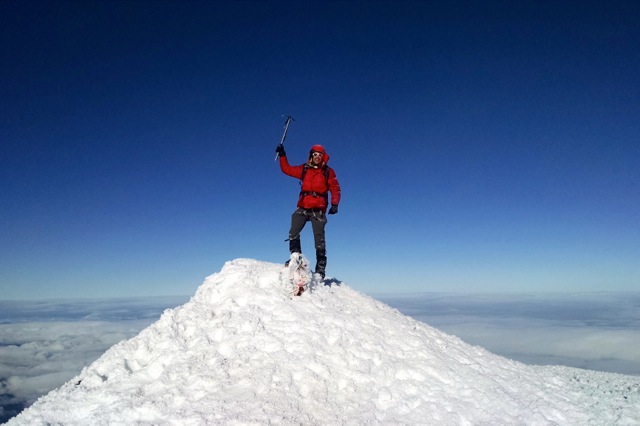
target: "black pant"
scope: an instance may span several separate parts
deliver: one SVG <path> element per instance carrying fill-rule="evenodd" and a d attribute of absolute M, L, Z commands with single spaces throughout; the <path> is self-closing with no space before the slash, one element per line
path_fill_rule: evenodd
<path fill-rule="evenodd" d="M 308 221 L 311 221 L 314 237 L 315 247 L 316 251 L 324 251 L 326 247 L 325 240 L 325 230 L 324 230 L 327 220 L 325 213 L 320 210 L 307 210 L 299 208 L 294 211 L 291 220 L 291 227 L 289 232 L 290 246 L 292 252 L 294 248 L 301 252 L 299 240 L 300 240 L 300 233 Z"/>

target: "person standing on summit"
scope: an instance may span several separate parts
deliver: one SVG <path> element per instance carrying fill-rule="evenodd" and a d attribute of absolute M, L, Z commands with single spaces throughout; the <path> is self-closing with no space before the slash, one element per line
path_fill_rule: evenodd
<path fill-rule="evenodd" d="M 334 170 L 328 166 L 329 156 L 322 145 L 312 145 L 307 163 L 295 167 L 289 164 L 283 144 L 281 142 L 276 148 L 279 158 L 281 171 L 287 175 L 301 180 L 301 190 L 297 204 L 297 208 L 292 215 L 289 236 L 289 248 L 291 253 L 301 253 L 300 233 L 309 220 L 312 225 L 316 254 L 316 263 L 315 272 L 324 279 L 327 261 L 325 237 L 325 226 L 327 222 L 326 213 L 330 203 L 328 214 L 332 215 L 337 213 L 341 194 L 340 186 Z M 332 196 L 329 204 L 329 192 Z"/>

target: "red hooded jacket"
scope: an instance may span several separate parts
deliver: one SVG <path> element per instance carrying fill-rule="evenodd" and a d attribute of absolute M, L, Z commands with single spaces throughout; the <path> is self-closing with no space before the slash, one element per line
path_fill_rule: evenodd
<path fill-rule="evenodd" d="M 340 186 L 335 173 L 333 169 L 327 166 L 329 156 L 322 145 L 314 145 L 311 149 L 308 163 L 297 166 L 291 166 L 288 161 L 286 156 L 280 156 L 280 166 L 283 173 L 298 179 L 302 178 L 305 167 L 307 168 L 301 186 L 301 191 L 297 206 L 306 209 L 319 209 L 325 212 L 328 206 L 328 194 L 330 191 L 331 197 L 331 205 L 338 205 L 340 201 Z M 311 153 L 320 151 L 323 155 L 323 162 L 319 167 L 315 167 L 311 160 Z M 328 179 L 325 175 L 325 169 L 328 170 Z"/>

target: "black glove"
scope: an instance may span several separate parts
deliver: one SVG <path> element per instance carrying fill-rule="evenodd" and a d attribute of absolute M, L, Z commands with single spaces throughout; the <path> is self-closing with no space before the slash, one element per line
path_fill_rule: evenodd
<path fill-rule="evenodd" d="M 277 154 L 281 157 L 286 157 L 286 153 L 283 145 L 282 143 L 278 145 L 276 149 Z"/>
<path fill-rule="evenodd" d="M 328 214 L 332 215 L 338 213 L 338 205 L 332 205 L 328 213 Z"/>

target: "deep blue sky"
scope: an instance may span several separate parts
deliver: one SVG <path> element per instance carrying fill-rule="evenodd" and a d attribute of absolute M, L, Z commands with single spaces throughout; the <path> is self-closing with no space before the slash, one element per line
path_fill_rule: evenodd
<path fill-rule="evenodd" d="M 635 290 L 640 282 L 640 1 L 616 1 L 268 2 L 4 1 L 0 7 L 0 299 L 192 294 L 205 276 L 219 270 L 224 262 L 241 256 L 280 263 L 288 257 L 287 234 L 299 182 L 282 174 L 273 159 L 287 113 L 295 117 L 285 144 L 291 163 L 303 163 L 311 144 L 325 145 L 344 191 L 340 211 L 327 225 L 329 274 L 362 291 L 546 291 Z M 305 228 L 302 249 L 312 256 L 312 234 Z"/>

